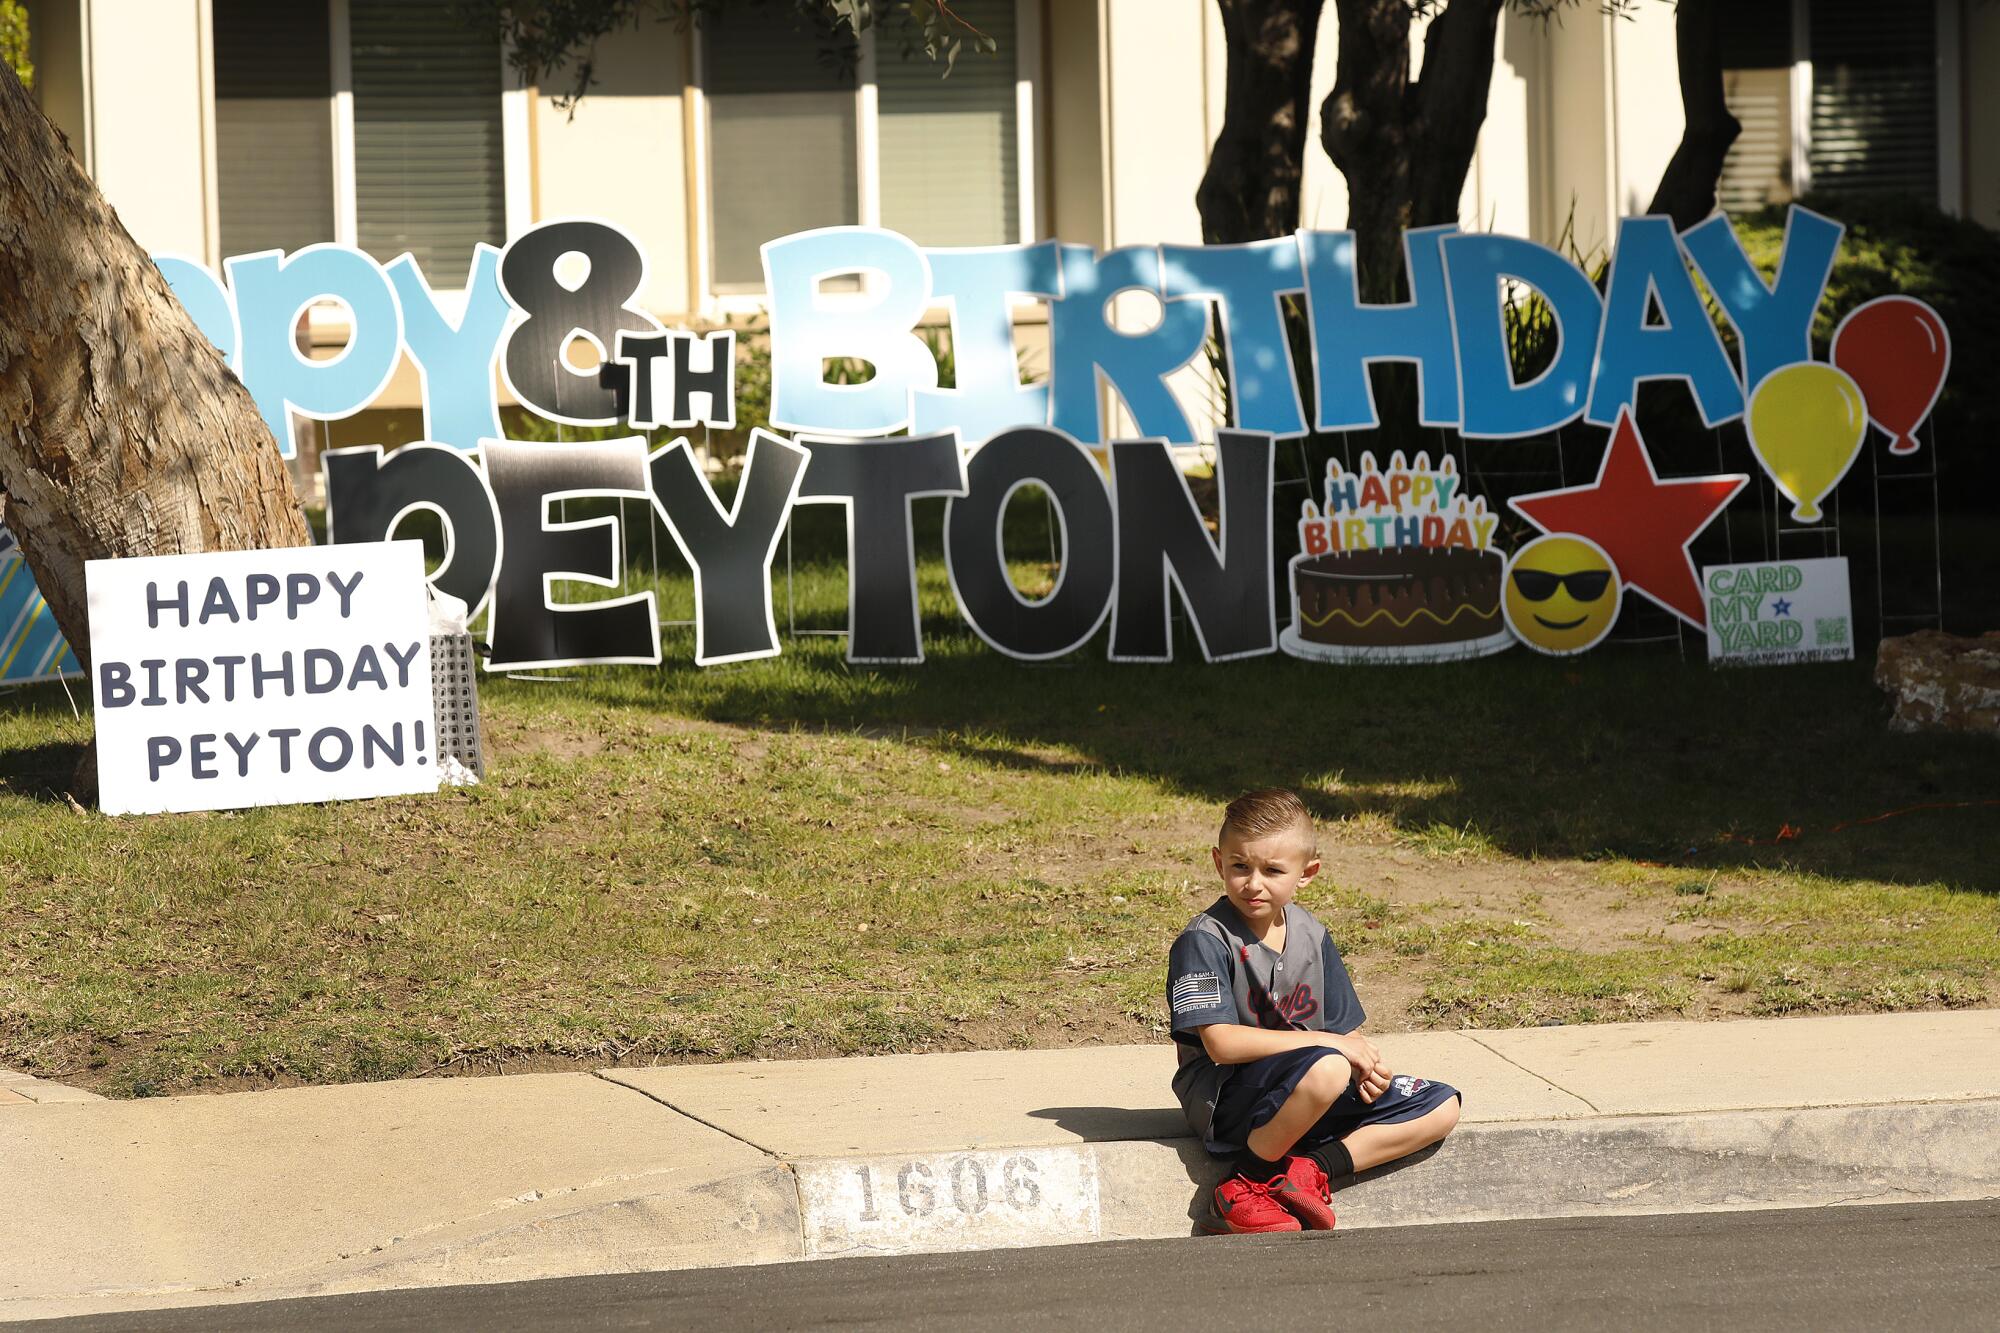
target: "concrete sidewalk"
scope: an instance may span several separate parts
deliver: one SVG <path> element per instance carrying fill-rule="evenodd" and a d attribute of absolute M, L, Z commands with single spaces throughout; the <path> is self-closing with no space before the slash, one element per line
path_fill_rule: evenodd
<path fill-rule="evenodd" d="M 8 1105 L 100 1101 L 104 1099 L 98 1095 L 0 1067 L 0 1108 Z"/>
<path fill-rule="evenodd" d="M 1216 1171 L 1187 1133 L 1168 1089 L 1172 1048 L 1148 1046 L 657 1068 L 390 1083 L 127 1102 L 40 1098 L 0 1103 L 1 1319 L 359 1290 L 869 1254 L 1191 1234 Z M 1949 1013 L 1390 1035 L 1378 1039 L 1394 1068 L 1454 1083 L 1467 1093 L 1463 1128 L 1429 1161 L 1360 1181 L 1335 1196 L 1342 1226 L 2000 1197 L 2000 1010 Z"/>

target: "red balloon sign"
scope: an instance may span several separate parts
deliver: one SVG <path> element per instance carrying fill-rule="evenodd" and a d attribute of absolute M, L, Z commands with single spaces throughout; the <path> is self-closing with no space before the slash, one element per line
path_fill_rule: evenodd
<path fill-rule="evenodd" d="M 1834 333 L 1832 361 L 1856 382 L 1863 392 L 1870 420 L 1892 438 L 1890 453 L 1904 456 L 1919 450 L 1914 432 L 1936 403 L 1950 364 L 1950 341 L 1944 323 L 1929 305 L 1912 297 L 1892 294 L 1867 302 L 1849 313 Z"/>

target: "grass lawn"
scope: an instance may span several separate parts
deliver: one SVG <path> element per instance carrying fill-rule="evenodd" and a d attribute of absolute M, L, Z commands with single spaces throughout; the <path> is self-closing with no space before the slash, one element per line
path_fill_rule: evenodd
<path fill-rule="evenodd" d="M 489 781 L 433 797 L 116 820 L 74 809 L 60 794 L 91 730 L 54 686 L 0 698 L 0 1062 L 118 1095 L 618 1062 L 1164 1040 L 1163 968 L 1168 940 L 1217 891 L 1205 857 L 1221 802 L 1252 784 L 1296 785 L 1321 817 L 1325 873 L 1302 899 L 1333 928 L 1378 1029 L 1979 1005 L 2000 1001 L 2000 749 L 1975 738 L 1889 735 L 1867 663 L 1716 673 L 1667 649 L 1610 646 L 1568 663 L 1517 653 L 1428 670 L 1342 670 L 1279 657 L 1205 667 L 1186 634 L 1172 667 L 1107 665 L 1100 640 L 1069 664 L 1022 667 L 985 648 L 955 615 L 938 560 L 922 563 L 927 665 L 901 669 L 848 668 L 833 637 L 789 639 L 781 659 L 706 671 L 692 667 L 692 630 L 668 630 L 665 666 L 572 671 L 565 683 L 482 680 Z M 844 571 L 821 561 L 802 566 L 795 591 L 801 627 L 832 627 L 845 615 Z M 661 580 L 666 615 L 691 613 L 689 581 Z"/>

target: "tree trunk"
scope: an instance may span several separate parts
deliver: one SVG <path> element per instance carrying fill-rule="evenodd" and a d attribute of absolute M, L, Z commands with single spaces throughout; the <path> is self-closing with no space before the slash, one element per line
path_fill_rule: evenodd
<path fill-rule="evenodd" d="M 1195 199 L 1207 244 L 1236 243 L 1288 235 L 1299 227 L 1302 171 L 1308 120 L 1308 98 L 1314 45 L 1324 0 L 1217 0 L 1226 39 L 1225 117 Z"/>
<path fill-rule="evenodd" d="M 91 660 L 83 564 L 88 559 L 309 544 L 310 532 L 280 454 L 250 395 L 198 329 L 11 70 L 0 68 L 0 486 L 6 517 L 31 571 L 80 664 Z"/>
<path fill-rule="evenodd" d="M 1407 0 L 1336 0 L 1339 41 L 1335 87 L 1321 109 L 1321 142 L 1349 185 L 1349 227 L 1355 232 L 1360 285 L 1365 300 L 1390 301 L 1403 289 L 1401 234 L 1405 228 L 1457 222 L 1460 197 L 1485 114 L 1502 0 L 1452 0 L 1438 11 L 1426 33 L 1421 79 L 1410 80 L 1410 10 Z"/>
<path fill-rule="evenodd" d="M 1684 231 L 1705 219 L 1716 208 L 1716 189 L 1725 158 L 1742 127 L 1726 105 L 1720 45 L 1719 0 L 1679 0 L 1676 16 L 1676 49 L 1680 90 L 1685 120 L 1684 134 L 1662 177 L 1647 213 L 1670 215 L 1677 231 Z"/>

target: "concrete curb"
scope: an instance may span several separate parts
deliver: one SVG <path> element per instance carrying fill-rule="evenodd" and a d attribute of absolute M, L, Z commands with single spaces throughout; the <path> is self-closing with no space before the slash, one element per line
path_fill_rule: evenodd
<path fill-rule="evenodd" d="M 804 1257 L 798 1196 L 791 1168 L 775 1163 L 687 1188 L 662 1187 L 639 1193 L 613 1188 L 566 1198 L 560 1206 L 514 1222 L 486 1219 L 441 1230 L 312 1274 L 311 1285 L 282 1293 L 247 1291 L 241 1299 L 270 1299 L 275 1294 L 329 1294 L 389 1289 L 504 1282 L 619 1272 L 645 1272 L 786 1262 Z"/>
<path fill-rule="evenodd" d="M 1335 1204 L 1343 1228 L 1460 1222 L 1800 1207 L 1876 1202 L 1922 1203 L 2000 1197 L 2000 1099 L 1963 1102 L 1769 1110 L 1466 1125 L 1429 1159 L 1359 1178 L 1336 1191 Z M 826 1257 L 1200 1235 L 1220 1168 L 1191 1138 L 879 1158 L 831 1158 L 797 1162 L 805 1256 Z"/>
<path fill-rule="evenodd" d="M 690 1186 L 606 1187 L 580 1192 L 520 1217 L 487 1217 L 440 1229 L 344 1261 L 222 1288 L 95 1290 L 66 1298 L 0 1302 L 0 1321 L 98 1312 L 609 1273 L 1201 1235 L 1219 1166 L 1194 1140 L 1181 1138 L 889 1156 L 851 1156 L 779 1161 Z M 1864 1203 L 1927 1203 L 2000 1197 L 2000 1100 L 1469 1124 L 1428 1160 L 1351 1181 L 1334 1196 L 1342 1229 L 1439 1223 L 1789 1208 Z"/>
<path fill-rule="evenodd" d="M 1194 1140 L 1185 1138 L 890 1156 L 835 1157 L 779 1162 L 689 1188 L 573 1195 L 559 1208 L 517 1221 L 489 1219 L 445 1229 L 315 1271 L 223 1291 L 96 1293 L 89 1306 L 110 1309 L 743 1264 L 1201 1235 L 1219 1166 Z M 2000 1197 L 2000 1100 L 1470 1124 L 1427 1161 L 1353 1181 L 1335 1195 L 1342 1227 L 1786 1208 L 1877 1202 L 1920 1203 Z"/>
<path fill-rule="evenodd" d="M 8 1244 L 0 1247 L 0 1320 L 391 1288 L 787 1260 L 801 1253 L 797 1197 L 790 1170 L 769 1155 L 590 1074 L 527 1074 L 503 1078 L 364 1084 L 150 1100 L 15 1106 L 0 1111 L 0 1159 L 7 1171 Z"/>

